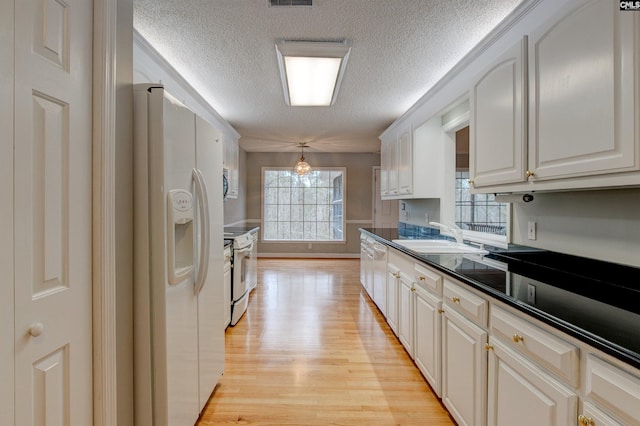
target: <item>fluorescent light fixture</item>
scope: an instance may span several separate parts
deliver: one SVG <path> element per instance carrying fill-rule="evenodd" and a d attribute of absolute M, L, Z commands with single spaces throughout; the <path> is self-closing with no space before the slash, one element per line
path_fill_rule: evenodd
<path fill-rule="evenodd" d="M 276 43 L 276 50 L 286 105 L 299 106 L 329 106 L 335 103 L 351 49 L 349 42 L 293 41 L 283 40 Z"/>

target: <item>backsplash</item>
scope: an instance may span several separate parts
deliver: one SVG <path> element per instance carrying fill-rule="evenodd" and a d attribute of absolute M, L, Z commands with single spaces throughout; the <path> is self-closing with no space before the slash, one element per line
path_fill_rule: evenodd
<path fill-rule="evenodd" d="M 440 207 L 440 199 L 407 199 L 399 201 L 399 221 L 408 224 L 425 227 L 429 221 L 440 221 L 441 214 Z"/>
<path fill-rule="evenodd" d="M 640 188 L 549 193 L 537 193 L 533 202 L 527 203 L 514 203 L 512 217 L 512 243 L 520 244 L 578 256 L 633 266 L 640 268 Z M 536 222 L 537 233 L 536 240 L 529 240 L 527 232 L 528 222 Z"/>
<path fill-rule="evenodd" d="M 439 237 L 440 233 L 439 229 L 427 226 L 423 226 L 400 222 L 398 224 L 398 234 L 400 238 L 410 238 L 414 239 L 421 238 L 435 238 Z"/>

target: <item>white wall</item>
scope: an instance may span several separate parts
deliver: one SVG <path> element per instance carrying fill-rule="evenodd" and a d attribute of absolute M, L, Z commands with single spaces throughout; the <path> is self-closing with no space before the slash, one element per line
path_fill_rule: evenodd
<path fill-rule="evenodd" d="M 534 201 L 527 203 L 517 203 L 513 204 L 512 227 L 513 243 L 521 244 L 586 257 L 640 267 L 640 189 L 619 189 L 613 190 L 588 191 L 559 193 L 534 193 Z M 537 240 L 533 241 L 527 239 L 527 221 L 535 221 L 537 225 Z"/>
<path fill-rule="evenodd" d="M 428 215 L 430 221 L 440 222 L 440 209 L 441 199 L 417 199 L 415 200 L 400 200 L 399 204 L 400 214 L 400 221 L 409 224 L 420 226 L 429 226 L 425 216 Z M 403 203 L 404 205 L 404 211 L 408 214 L 408 219 L 404 220 L 402 215 Z"/>
<path fill-rule="evenodd" d="M 334 257 L 358 257 L 360 252 L 359 227 L 372 227 L 372 204 L 373 184 L 372 177 L 373 167 L 380 165 L 380 155 L 371 153 L 325 153 L 305 152 L 305 157 L 312 167 L 347 167 L 345 192 L 346 204 L 344 211 L 346 222 L 345 237 L 347 242 L 320 242 L 311 244 L 311 249 L 308 243 L 284 242 L 272 242 L 266 243 L 260 238 L 258 251 L 261 256 Z M 298 159 L 298 154 L 294 152 L 268 153 L 251 152 L 247 154 L 246 178 L 247 210 L 248 217 L 252 224 L 258 225 L 262 218 L 262 167 L 292 167 Z"/>

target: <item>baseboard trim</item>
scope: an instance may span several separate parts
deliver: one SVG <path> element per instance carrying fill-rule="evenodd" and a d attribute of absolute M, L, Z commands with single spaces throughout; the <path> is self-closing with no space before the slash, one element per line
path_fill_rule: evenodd
<path fill-rule="evenodd" d="M 329 259 L 333 258 L 338 259 L 355 259 L 360 258 L 360 253 L 258 253 L 258 258 L 302 258 L 309 259 L 316 258 Z"/>

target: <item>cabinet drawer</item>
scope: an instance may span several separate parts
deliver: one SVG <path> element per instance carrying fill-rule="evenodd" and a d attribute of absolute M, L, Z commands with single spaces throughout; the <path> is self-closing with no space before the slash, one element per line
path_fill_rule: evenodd
<path fill-rule="evenodd" d="M 526 320 L 497 307 L 492 306 L 490 331 L 497 336 L 501 337 L 511 345 L 527 355 L 534 361 L 544 366 L 557 376 L 575 387 L 578 385 L 579 373 L 579 352 L 577 347 L 532 324 Z"/>
<path fill-rule="evenodd" d="M 416 284 L 440 296 L 442 295 L 442 276 L 433 271 L 426 267 L 415 263 L 414 271 L 415 275 Z"/>
<path fill-rule="evenodd" d="M 584 402 L 581 414 L 578 419 L 578 424 L 582 426 L 592 424 L 596 426 L 624 426 L 623 424 L 615 420 L 607 414 L 606 414 L 594 405 L 588 402 Z"/>
<path fill-rule="evenodd" d="M 444 278 L 443 299 L 447 304 L 479 325 L 486 328 L 487 324 L 488 310 L 488 301 L 477 295 L 463 288 L 449 279 Z"/>
<path fill-rule="evenodd" d="M 587 355 L 585 374 L 585 396 L 594 400 L 601 406 L 616 414 L 630 424 L 636 424 L 640 419 L 640 378 L 597 357 L 592 354 Z"/>

